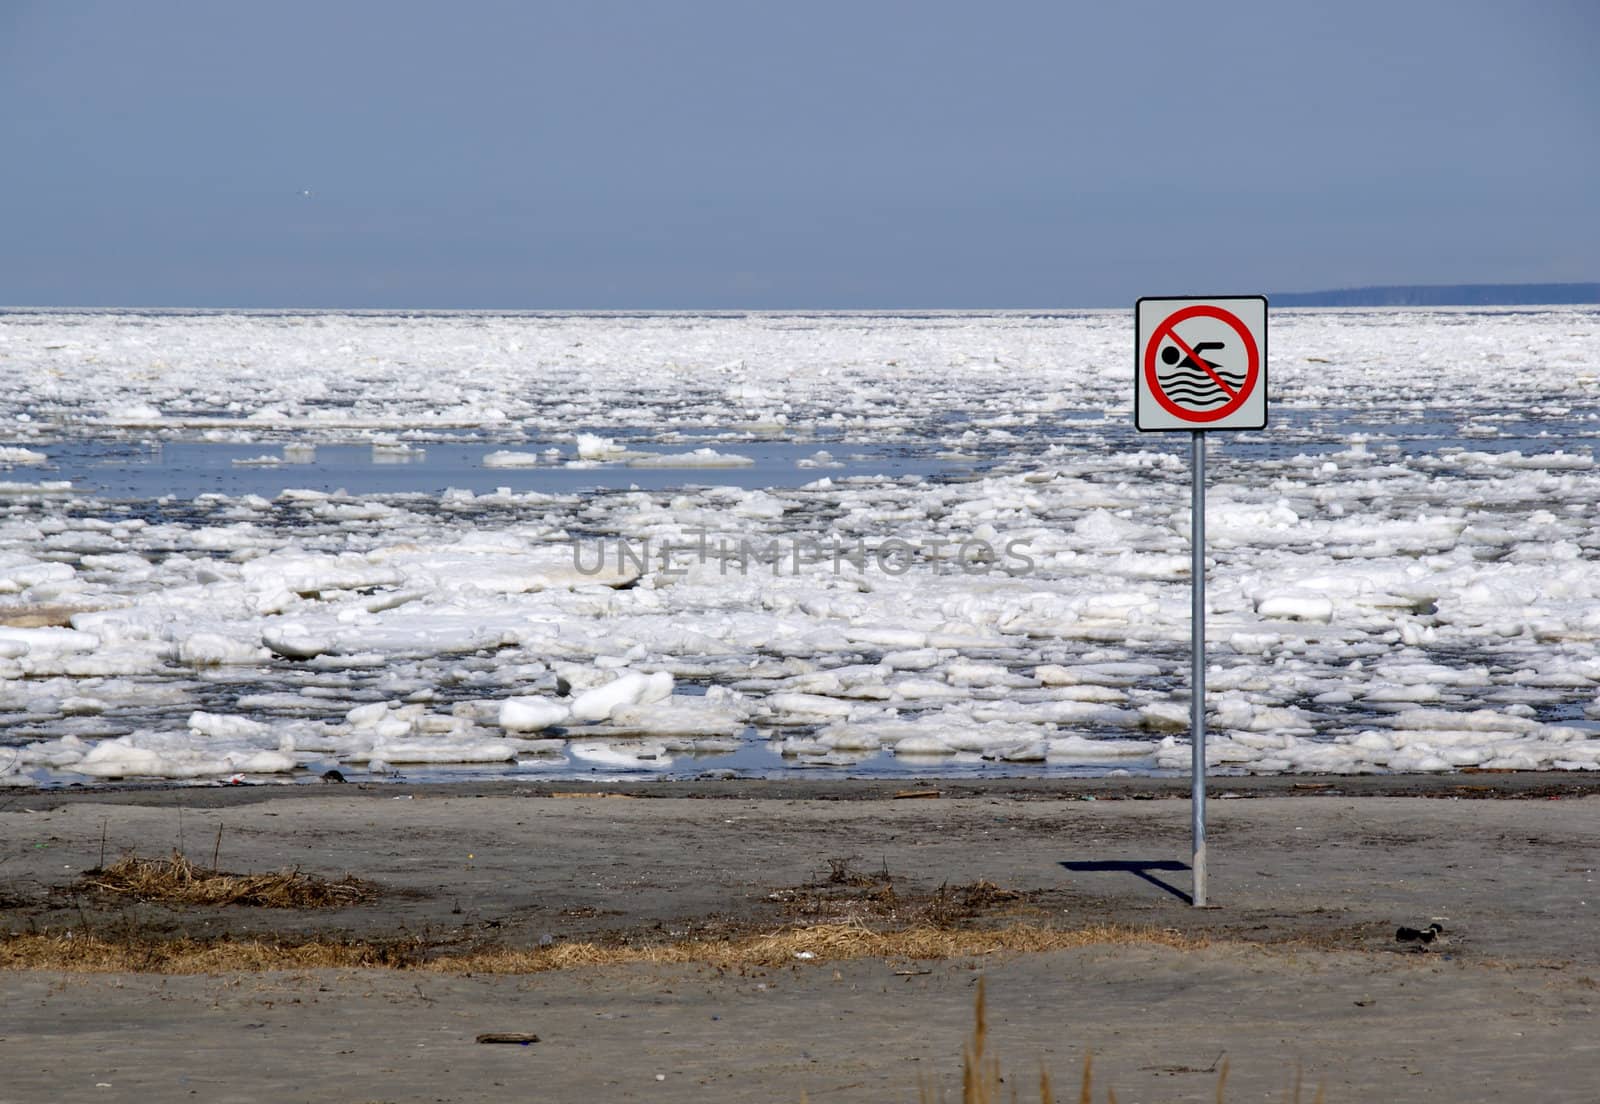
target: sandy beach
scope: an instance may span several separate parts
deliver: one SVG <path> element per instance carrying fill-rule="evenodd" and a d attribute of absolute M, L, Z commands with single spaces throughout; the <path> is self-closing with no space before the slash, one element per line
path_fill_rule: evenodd
<path fill-rule="evenodd" d="M 918 1100 L 919 1084 L 955 1100 L 978 977 L 986 978 L 991 1043 L 1023 1099 L 1035 1099 L 1040 1065 L 1075 1093 L 1085 1052 L 1093 1052 L 1097 1098 L 1152 1102 L 1214 1099 L 1223 1060 L 1229 1100 L 1285 1099 L 1296 1071 L 1328 1100 L 1591 1100 L 1600 1069 L 1591 1016 L 1600 995 L 1595 857 L 1600 838 L 1600 785 L 1583 775 L 1221 780 L 1212 791 L 1212 909 L 1186 903 L 1188 806 L 1170 780 L 1009 781 L 943 787 L 937 797 L 900 797 L 885 784 L 781 782 L 656 786 L 257 787 L 9 794 L 0 819 L 9 847 L 0 882 L 9 963 L 42 935 L 148 946 L 168 941 L 406 947 L 396 969 L 279 969 L 198 973 L 6 969 L 3 1101 L 150 1099 L 261 1100 Z M 372 902 L 322 910 L 146 904 L 95 889 L 83 874 L 128 851 L 156 857 L 179 847 L 195 861 L 240 873 L 291 867 L 332 880 L 350 873 L 376 887 Z M 773 932 L 834 931 L 841 923 L 872 931 L 942 930 L 966 953 L 939 959 L 854 954 L 827 938 L 777 964 L 647 960 L 647 950 L 697 941 L 727 947 Z M 470 956 L 589 943 L 635 960 L 522 974 L 472 970 Z M 1112 934 L 1041 953 L 989 949 L 1018 929 Z M 528 1046 L 477 1044 L 487 1032 L 537 1033 Z M 1397 927 L 1442 928 L 1433 944 L 1396 942 Z"/>

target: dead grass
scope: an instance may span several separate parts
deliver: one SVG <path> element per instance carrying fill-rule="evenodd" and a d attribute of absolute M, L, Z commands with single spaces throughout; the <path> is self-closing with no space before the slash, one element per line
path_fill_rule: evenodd
<path fill-rule="evenodd" d="M 198 940 L 185 937 L 169 939 L 105 936 L 71 930 L 62 934 L 27 933 L 0 940 L 0 970 L 50 970 L 80 973 L 214 974 L 257 971 L 358 968 L 394 968 L 414 965 L 420 955 L 416 947 L 365 942 L 347 943 L 318 940 L 299 942 L 233 938 Z"/>
<path fill-rule="evenodd" d="M 130 854 L 99 870 L 88 871 L 81 883 L 83 888 L 132 897 L 141 901 L 193 905 L 235 905 L 274 908 L 317 909 L 349 906 L 373 899 L 377 895 L 374 886 L 351 876 L 333 882 L 303 873 L 297 868 L 259 874 L 236 874 L 196 865 L 178 851 L 167 858 L 147 859 Z"/>
<path fill-rule="evenodd" d="M 0 969 L 183 974 L 295 969 L 391 968 L 453 973 L 526 974 L 586 967 L 633 965 L 703 965 L 721 969 L 764 968 L 865 958 L 932 960 L 1046 952 L 1093 945 L 1156 945 L 1188 950 L 1205 946 L 1207 941 L 1164 931 L 1107 924 L 1067 930 L 1020 924 L 989 930 L 955 930 L 926 926 L 878 932 L 859 924 L 825 924 L 747 936 L 703 938 L 644 945 L 612 945 L 581 941 L 524 949 L 498 946 L 440 953 L 420 943 L 316 940 L 297 941 L 232 938 L 209 940 L 116 937 L 81 931 L 17 934 L 0 940 Z"/>
<path fill-rule="evenodd" d="M 776 889 L 767 895 L 793 920 L 812 925 L 835 923 L 871 923 L 885 926 L 954 928 L 1002 919 L 1020 922 L 1041 913 L 1029 906 L 1030 894 L 1002 887 L 986 880 L 958 886 L 942 885 L 931 891 L 901 882 L 886 868 L 864 871 L 856 867 L 854 856 L 826 859 L 827 869 L 806 884 Z"/>

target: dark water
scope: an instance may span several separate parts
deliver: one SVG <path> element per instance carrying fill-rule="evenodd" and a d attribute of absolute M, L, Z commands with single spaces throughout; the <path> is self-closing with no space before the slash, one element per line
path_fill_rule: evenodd
<path fill-rule="evenodd" d="M 534 441 L 512 445 L 475 442 L 418 444 L 410 454 L 383 453 L 368 445 L 319 445 L 310 461 L 263 465 L 238 462 L 285 455 L 281 445 L 178 442 L 64 442 L 42 446 L 51 459 L 50 467 L 26 469 L 24 478 L 72 481 L 75 490 L 112 500 L 190 499 L 203 494 L 276 496 L 289 489 L 365 494 L 438 493 L 453 488 L 485 493 L 504 487 L 516 492 L 567 494 L 601 490 L 659 490 L 695 485 L 734 486 L 749 489 L 796 487 L 823 478 L 926 476 L 963 471 L 969 466 L 931 458 L 910 447 L 693 439 L 670 444 L 640 443 L 629 448 L 661 454 L 678 454 L 708 447 L 755 461 L 743 467 L 636 468 L 621 462 L 577 469 L 562 466 L 571 453 L 533 468 L 483 466 L 485 457 L 498 451 L 539 453 L 555 443 Z M 837 467 L 798 465 L 821 450 L 830 452 Z"/>
<path fill-rule="evenodd" d="M 317 444 L 312 460 L 293 462 L 280 442 L 222 443 L 153 440 L 26 442 L 50 455 L 50 465 L 6 473 L 3 478 L 72 481 L 75 491 L 113 500 L 191 499 L 204 494 L 276 496 L 288 489 L 364 494 L 438 493 L 454 488 L 485 494 L 504 487 L 516 492 L 564 494 L 625 489 L 661 490 L 690 486 L 732 486 L 748 489 L 797 487 L 822 478 L 963 477 L 997 467 L 1049 463 L 1039 454 L 1051 446 L 1134 448 L 1178 454 L 1188 451 L 1187 433 L 1136 433 L 1124 420 L 1096 411 L 1065 412 L 1007 442 L 978 442 L 970 459 L 952 459 L 952 439 L 965 428 L 964 420 L 937 427 L 940 432 L 881 445 L 820 438 L 801 442 L 740 437 L 709 429 L 694 435 L 606 430 L 619 444 L 641 453 L 676 454 L 708 447 L 754 460 L 747 466 L 643 468 L 616 461 L 593 467 L 566 467 L 572 447 L 553 441 L 488 442 L 470 439 L 431 440 L 410 445 L 416 452 L 395 454 L 364 444 Z M 1278 407 L 1265 431 L 1211 433 L 1212 451 L 1224 464 L 1322 455 L 1350 447 L 1354 440 L 1409 456 L 1463 451 L 1544 453 L 1587 449 L 1594 442 L 1595 413 L 1569 412 L 1558 418 L 1524 416 L 1496 425 L 1493 436 L 1470 433 L 1467 417 L 1454 410 L 1420 409 L 1376 414 L 1373 410 Z M 497 451 L 536 453 L 561 448 L 561 455 L 530 468 L 485 467 L 484 458 Z M 827 451 L 836 465 L 800 466 L 820 451 Z M 264 457 L 282 461 L 271 465 L 243 463 Z"/>

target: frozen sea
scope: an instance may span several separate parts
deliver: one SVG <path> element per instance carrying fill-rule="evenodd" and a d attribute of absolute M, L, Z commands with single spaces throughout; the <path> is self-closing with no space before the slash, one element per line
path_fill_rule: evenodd
<path fill-rule="evenodd" d="M 0 785 L 316 780 L 325 770 L 381 778 L 1030 774 L 1187 771 L 1189 439 L 1131 429 L 1132 310 L 1107 312 L 663 314 L 0 311 Z M 1272 316 L 1269 429 L 1210 437 L 1208 754 L 1218 773 L 1590 768 L 1600 766 L 1600 473 L 1600 309 L 1278 311 Z"/>

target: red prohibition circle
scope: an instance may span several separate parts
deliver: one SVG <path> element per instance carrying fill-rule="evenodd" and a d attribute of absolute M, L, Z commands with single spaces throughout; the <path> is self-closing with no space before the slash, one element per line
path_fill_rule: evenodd
<path fill-rule="evenodd" d="M 1143 361 L 1147 387 L 1160 406 L 1175 417 L 1187 422 L 1206 423 L 1217 421 L 1239 410 L 1252 394 L 1258 382 L 1260 366 L 1259 349 L 1253 336 L 1243 322 L 1231 312 L 1209 304 L 1198 304 L 1177 311 L 1157 326 L 1146 348 Z M 1163 339 L 1172 334 L 1176 325 L 1196 317 L 1215 318 L 1231 328 L 1240 338 L 1247 355 L 1248 368 L 1245 380 L 1232 399 L 1221 407 L 1207 411 L 1197 411 L 1180 406 L 1161 389 L 1156 370 L 1156 353 Z"/>

